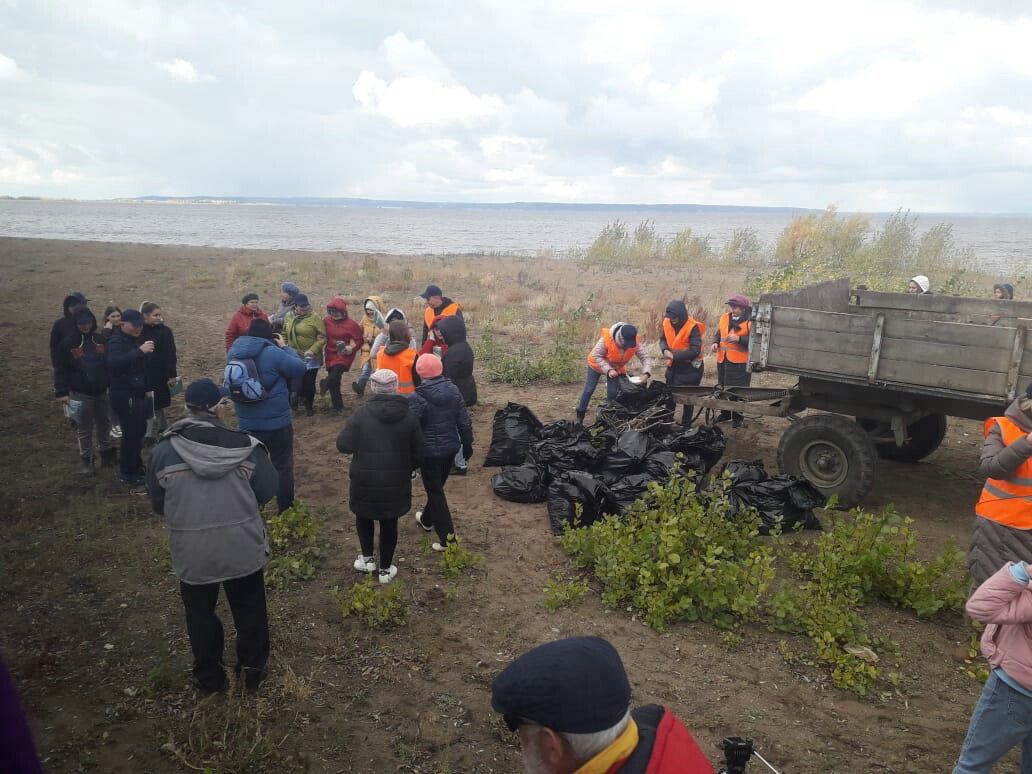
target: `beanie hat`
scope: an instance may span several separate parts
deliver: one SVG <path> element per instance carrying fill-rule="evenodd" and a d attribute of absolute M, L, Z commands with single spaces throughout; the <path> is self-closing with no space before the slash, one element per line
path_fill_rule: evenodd
<path fill-rule="evenodd" d="M 224 387 L 217 385 L 209 378 L 201 378 L 191 383 L 185 390 L 185 403 L 189 409 L 209 411 L 230 394 L 229 390 Z"/>
<path fill-rule="evenodd" d="M 271 324 L 266 320 L 259 318 L 255 318 L 250 323 L 247 334 L 249 336 L 261 338 L 269 340 L 273 340 L 273 330 Z"/>
<path fill-rule="evenodd" d="M 142 325 L 144 321 L 143 315 L 136 309 L 129 308 L 123 311 L 121 320 L 123 324 L 127 323 L 130 325 L 135 326 Z"/>
<path fill-rule="evenodd" d="M 928 293 L 930 286 L 930 281 L 928 277 L 924 275 L 916 275 L 909 280 L 918 285 L 923 293 Z"/>
<path fill-rule="evenodd" d="M 282 283 L 281 287 L 281 291 L 287 293 L 292 296 L 296 296 L 300 293 L 300 289 L 297 285 L 289 281 Z"/>
<path fill-rule="evenodd" d="M 1002 290 L 1006 299 L 1009 300 L 1013 300 L 1013 286 L 1008 283 L 1002 283 L 993 285 L 993 290 Z"/>
<path fill-rule="evenodd" d="M 242 305 L 246 305 L 250 301 L 255 300 L 255 301 L 259 300 L 259 295 L 253 292 L 249 292 L 243 296 L 241 301 Z"/>
<path fill-rule="evenodd" d="M 297 293 L 294 298 L 294 304 L 297 306 L 307 306 L 311 304 L 307 295 L 303 293 Z"/>
<path fill-rule="evenodd" d="M 441 376 L 443 372 L 443 365 L 441 359 L 436 355 L 432 353 L 426 353 L 419 356 L 416 362 L 416 372 L 422 378 L 429 379 Z"/>
<path fill-rule="evenodd" d="M 369 383 L 372 394 L 392 394 L 397 392 L 398 386 L 398 378 L 395 372 L 389 369 L 378 369 L 370 376 Z"/>
<path fill-rule="evenodd" d="M 736 294 L 729 297 L 726 302 L 729 305 L 733 305 L 745 308 L 750 306 L 750 302 L 748 298 L 740 294 Z"/>
<path fill-rule="evenodd" d="M 629 348 L 636 345 L 638 332 L 634 325 L 626 323 L 622 325 L 618 331 L 618 336 L 624 347 Z"/>

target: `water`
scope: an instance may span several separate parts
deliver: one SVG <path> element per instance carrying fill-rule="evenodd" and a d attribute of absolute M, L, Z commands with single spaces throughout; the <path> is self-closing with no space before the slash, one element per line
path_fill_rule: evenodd
<path fill-rule="evenodd" d="M 632 226 L 649 218 L 664 239 L 689 226 L 696 235 L 709 236 L 714 247 L 722 246 L 735 228 L 752 227 L 770 245 L 796 213 L 787 210 L 678 212 L 638 210 L 623 212 L 611 210 L 469 209 L 370 208 L 338 206 L 0 200 L 0 236 L 228 247 L 374 252 L 407 255 L 474 253 L 532 255 L 543 251 L 558 254 L 589 246 L 605 225 L 618 218 Z M 971 248 L 988 267 L 1026 272 L 1032 265 L 1032 216 L 917 215 L 919 231 L 941 222 L 951 223 L 957 244 Z M 876 226 L 888 216 L 871 215 Z"/>

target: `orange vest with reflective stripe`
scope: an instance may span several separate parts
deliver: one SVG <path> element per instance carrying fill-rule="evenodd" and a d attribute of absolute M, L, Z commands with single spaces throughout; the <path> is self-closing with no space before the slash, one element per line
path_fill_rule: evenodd
<path fill-rule="evenodd" d="M 691 334 L 695 327 L 698 326 L 701 338 L 705 336 L 705 325 L 689 317 L 678 333 L 674 333 L 673 326 L 668 318 L 664 318 L 662 326 L 664 336 L 667 346 L 666 348 L 672 351 L 686 349 L 690 346 L 690 342 Z M 673 361 L 670 359 L 665 359 L 667 367 L 672 367 Z"/>
<path fill-rule="evenodd" d="M 452 316 L 461 310 L 461 306 L 456 302 L 454 302 L 439 310 L 435 310 L 429 306 L 425 307 L 424 317 L 424 321 L 428 331 L 433 325 L 434 319 L 439 316 L 443 317 Z"/>
<path fill-rule="evenodd" d="M 602 328 L 601 335 L 606 348 L 605 358 L 617 373 L 622 375 L 626 373 L 626 366 L 636 354 L 639 341 L 637 337 L 633 346 L 622 350 L 616 343 L 609 328 Z M 599 366 L 595 364 L 589 352 L 587 360 L 588 366 L 599 373 L 603 373 Z"/>
<path fill-rule="evenodd" d="M 727 342 L 726 338 L 730 335 L 730 321 L 731 317 L 730 312 L 726 312 L 721 317 L 719 322 L 720 340 L 717 353 L 718 362 L 746 363 L 748 362 L 748 347 L 743 345 L 739 342 Z M 749 335 L 751 324 L 747 319 L 739 323 L 737 335 L 742 336 Z"/>
<path fill-rule="evenodd" d="M 1032 529 L 1032 457 L 1029 457 L 1009 479 L 987 479 L 975 509 L 976 514 L 1001 524 L 1018 529 Z M 1005 447 L 1009 446 L 1022 437 L 1028 434 L 1006 416 L 987 419 L 984 425 L 984 436 L 988 436 L 995 423 L 999 425 Z"/>
<path fill-rule="evenodd" d="M 408 348 L 395 355 L 388 355 L 382 347 L 377 354 L 377 368 L 391 369 L 398 377 L 398 393 L 405 394 L 413 393 L 415 389 L 413 378 L 413 367 L 419 353 L 415 350 Z"/>

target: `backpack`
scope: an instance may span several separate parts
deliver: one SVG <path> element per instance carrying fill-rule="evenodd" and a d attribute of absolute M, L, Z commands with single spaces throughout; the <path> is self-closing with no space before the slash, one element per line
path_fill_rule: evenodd
<path fill-rule="evenodd" d="M 229 390 L 231 399 L 237 403 L 256 403 L 264 400 L 267 394 L 264 386 L 260 380 L 257 362 L 252 358 L 233 358 L 228 361 L 224 371 L 224 387 Z"/>

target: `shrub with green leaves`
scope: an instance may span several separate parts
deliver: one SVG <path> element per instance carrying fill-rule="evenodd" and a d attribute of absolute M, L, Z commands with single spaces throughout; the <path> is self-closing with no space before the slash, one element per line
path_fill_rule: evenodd
<path fill-rule="evenodd" d="M 482 556 L 462 546 L 462 540 L 456 536 L 452 536 L 441 555 L 438 566 L 443 578 L 455 578 L 465 575 L 469 575 L 483 560 Z"/>
<path fill-rule="evenodd" d="M 582 599 L 589 589 L 588 581 L 577 576 L 566 581 L 562 575 L 558 574 L 548 580 L 545 587 L 546 597 L 544 607 L 552 613 L 564 607 L 572 606 Z"/>
<path fill-rule="evenodd" d="M 297 500 L 290 508 L 268 519 L 266 527 L 271 550 L 271 557 L 265 568 L 266 583 L 273 588 L 280 588 L 293 581 L 312 579 L 322 552 L 317 545 L 318 523 L 311 509 Z"/>
<path fill-rule="evenodd" d="M 355 616 L 373 628 L 388 628 L 405 624 L 409 613 L 409 604 L 401 581 L 395 581 L 383 588 L 371 575 L 342 592 L 337 586 L 330 590 L 330 594 L 344 618 Z"/>

